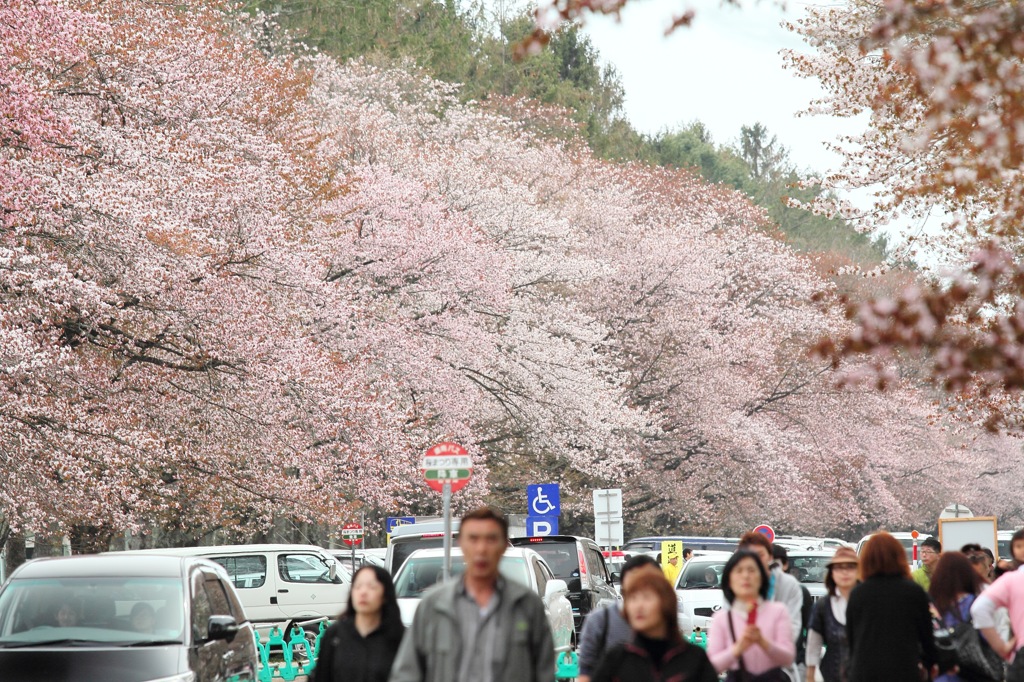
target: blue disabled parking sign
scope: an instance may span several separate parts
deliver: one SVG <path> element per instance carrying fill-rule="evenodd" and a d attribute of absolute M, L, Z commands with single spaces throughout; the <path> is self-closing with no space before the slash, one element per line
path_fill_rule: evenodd
<path fill-rule="evenodd" d="M 538 484 L 527 486 L 527 517 L 556 517 L 560 515 L 560 496 L 558 484 Z"/>
<path fill-rule="evenodd" d="M 414 524 L 416 520 L 415 517 L 387 517 L 386 522 L 386 531 L 388 535 L 392 534 L 397 526 L 403 525 Z"/>
<path fill-rule="evenodd" d="M 530 537 L 540 537 L 554 535 L 559 533 L 558 521 L 560 519 L 556 516 L 528 516 L 526 522 L 527 535 Z"/>

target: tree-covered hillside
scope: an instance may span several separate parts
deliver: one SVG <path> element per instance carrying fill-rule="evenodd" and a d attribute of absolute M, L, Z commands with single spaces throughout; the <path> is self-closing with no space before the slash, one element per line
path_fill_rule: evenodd
<path fill-rule="evenodd" d="M 533 15 L 527 11 L 504 17 L 495 15 L 495 4 L 476 0 L 458 3 L 453 0 L 364 0 L 356 4 L 335 0 L 275 0 L 258 4 L 259 9 L 274 14 L 281 25 L 310 46 L 341 59 L 361 58 L 375 65 L 414 64 L 434 78 L 460 84 L 462 100 L 490 100 L 497 96 L 526 98 L 567 109 L 584 140 L 602 158 L 640 161 L 661 166 L 693 169 L 708 180 L 737 188 L 765 209 L 790 244 L 801 251 L 830 253 L 829 264 L 875 265 L 884 258 L 885 246 L 854 230 L 842 222 L 785 205 L 787 196 L 808 202 L 819 192 L 794 186 L 809 176 L 790 163 L 785 145 L 755 120 L 740 130 L 735 144 L 716 142 L 700 121 L 652 135 L 638 133 L 623 116 L 624 90 L 615 66 L 604 64 L 592 42 L 574 26 L 554 33 L 547 50 L 520 61 L 513 60 L 511 48 L 533 30 Z"/>

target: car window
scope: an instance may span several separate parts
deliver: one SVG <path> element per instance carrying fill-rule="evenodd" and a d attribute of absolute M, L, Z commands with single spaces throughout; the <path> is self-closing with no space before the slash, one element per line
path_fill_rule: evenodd
<path fill-rule="evenodd" d="M 584 551 L 589 570 L 591 576 L 599 578 L 607 583 L 611 577 L 608 574 L 601 553 L 595 548 L 589 545 L 584 545 Z"/>
<path fill-rule="evenodd" d="M 211 614 L 215 615 L 236 616 L 232 612 L 229 600 L 226 592 L 220 580 L 215 577 L 207 575 L 205 581 L 205 590 L 210 601 L 211 607 Z"/>
<path fill-rule="evenodd" d="M 679 576 L 676 589 L 709 589 L 721 587 L 721 577 L 727 560 L 707 560 L 691 559 L 684 567 Z"/>
<path fill-rule="evenodd" d="M 0 595 L 0 643 L 43 643 L 57 639 L 73 639 L 85 642 L 131 644 L 147 640 L 180 638 L 183 630 L 182 615 L 183 592 L 181 578 L 155 577 L 79 578 L 62 577 L 13 580 Z"/>
<path fill-rule="evenodd" d="M 330 567 L 319 556 L 310 554 L 280 554 L 277 559 L 279 574 L 283 581 L 297 583 L 332 583 L 329 574 Z"/>
<path fill-rule="evenodd" d="M 802 583 L 823 583 L 827 572 L 827 564 L 831 557 L 829 556 L 818 556 L 806 557 L 789 555 L 790 573 Z"/>
<path fill-rule="evenodd" d="M 210 615 L 213 615 L 213 606 L 204 584 L 203 574 L 197 571 L 193 576 L 191 605 L 192 609 L 191 618 L 192 637 L 194 642 L 201 642 L 207 639 Z"/>
<path fill-rule="evenodd" d="M 443 557 L 439 556 L 413 557 L 406 561 L 395 576 L 396 593 L 398 598 L 419 598 L 429 588 L 443 580 Z M 524 558 L 504 556 L 500 561 L 499 568 L 501 575 L 507 579 L 529 586 L 528 569 Z M 452 557 L 451 576 L 458 577 L 464 573 L 465 565 L 461 556 Z"/>
<path fill-rule="evenodd" d="M 235 587 L 239 589 L 249 589 L 262 587 L 266 581 L 267 571 L 267 558 L 263 555 L 246 555 L 242 556 L 235 556 L 213 557 L 212 560 L 223 566 L 226 570 Z"/>
<path fill-rule="evenodd" d="M 541 542 L 530 544 L 529 548 L 535 551 L 542 556 L 556 577 L 566 580 L 580 577 L 578 557 L 575 542 Z"/>
<path fill-rule="evenodd" d="M 537 586 L 537 590 L 540 595 L 544 595 L 548 578 L 543 569 L 543 564 L 535 558 L 531 559 L 532 568 L 534 573 Z"/>

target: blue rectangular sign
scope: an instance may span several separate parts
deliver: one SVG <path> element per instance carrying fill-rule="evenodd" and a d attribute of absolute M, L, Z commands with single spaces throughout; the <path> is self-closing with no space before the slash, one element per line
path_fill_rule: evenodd
<path fill-rule="evenodd" d="M 555 516 L 528 516 L 526 522 L 527 535 L 531 537 L 540 537 L 554 535 L 558 535 L 559 531 L 559 517 Z"/>
<path fill-rule="evenodd" d="M 411 524 L 415 523 L 415 517 L 388 517 L 386 521 L 386 530 L 387 534 L 391 535 L 397 526 Z"/>
<path fill-rule="evenodd" d="M 544 516 L 560 516 L 560 493 L 558 484 L 537 484 L 527 486 L 527 517 Z"/>

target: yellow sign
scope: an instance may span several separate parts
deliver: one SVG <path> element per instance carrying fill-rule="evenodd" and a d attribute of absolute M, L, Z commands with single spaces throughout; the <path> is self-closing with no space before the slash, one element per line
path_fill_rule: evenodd
<path fill-rule="evenodd" d="M 661 548 L 661 564 L 666 577 L 674 587 L 683 563 L 682 557 L 683 545 L 682 541 L 663 541 Z"/>

